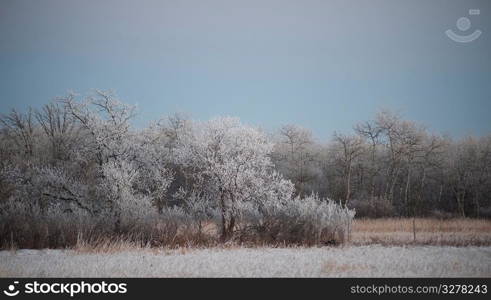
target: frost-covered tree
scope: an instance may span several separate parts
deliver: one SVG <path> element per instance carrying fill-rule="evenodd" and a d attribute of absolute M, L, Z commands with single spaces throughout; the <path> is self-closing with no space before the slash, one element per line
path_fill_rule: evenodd
<path fill-rule="evenodd" d="M 356 208 L 357 215 L 368 216 L 420 215 L 457 213 L 462 216 L 491 216 L 491 138 L 487 136 L 456 140 L 431 133 L 424 127 L 389 111 L 382 111 L 372 120 L 355 127 L 355 135 L 337 135 L 326 144 L 316 143 L 310 130 L 294 125 L 283 126 L 277 135 L 268 135 L 260 130 L 243 124 L 236 118 L 218 118 L 203 122 L 195 122 L 178 113 L 141 129 L 133 128 L 131 123 L 136 107 L 120 102 L 112 92 L 96 91 L 85 98 L 71 93 L 37 110 L 15 111 L 0 115 L 0 247 L 10 242 L 12 233 L 25 232 L 14 240 L 28 246 L 27 239 L 38 240 L 40 235 L 59 235 L 38 246 L 72 245 L 78 234 L 70 234 L 82 228 L 90 233 L 95 228 L 111 234 L 131 234 L 152 243 L 160 236 L 158 244 L 207 240 L 209 233 L 205 228 L 212 222 L 217 222 L 222 241 L 231 238 L 246 241 L 308 243 L 321 243 L 331 238 L 343 240 L 354 213 L 346 205 Z"/>
<path fill-rule="evenodd" d="M 94 156 L 99 166 L 97 174 L 98 195 L 107 202 L 99 204 L 116 217 L 116 226 L 120 225 L 121 219 L 124 215 L 141 216 L 145 211 L 150 212 L 151 202 L 161 211 L 166 191 L 172 180 L 172 173 L 166 168 L 167 158 L 164 153 L 159 137 L 159 132 L 153 127 L 139 132 L 131 130 L 130 120 L 135 116 L 135 107 L 121 102 L 110 92 L 96 91 L 95 95 L 87 97 L 81 101 L 76 101 L 75 95 L 71 94 L 60 100 L 67 110 L 80 125 L 91 136 L 84 148 Z"/>
<path fill-rule="evenodd" d="M 238 209 L 243 202 L 274 201 L 279 201 L 290 198 L 293 191 L 292 185 L 289 181 L 285 180 L 274 171 L 270 156 L 274 145 L 266 139 L 266 135 L 255 128 L 241 124 L 237 118 L 223 117 L 204 122 L 194 122 L 191 126 L 191 130 L 179 138 L 176 154 L 178 162 L 189 169 L 195 181 L 194 189 L 209 198 L 215 200 L 221 214 L 221 236 L 224 241 L 231 236 L 237 223 L 240 213 Z"/>
<path fill-rule="evenodd" d="M 92 137 L 93 149 L 95 155 L 100 166 L 111 160 L 123 159 L 129 155 L 130 148 L 129 137 L 131 135 L 130 126 L 130 121 L 135 115 L 135 111 L 136 107 L 121 102 L 110 92 L 100 91 L 96 91 L 95 94 L 87 97 L 81 101 L 76 101 L 76 94 L 70 94 L 64 98 L 60 98 L 59 101 L 64 104 L 67 110 Z"/>

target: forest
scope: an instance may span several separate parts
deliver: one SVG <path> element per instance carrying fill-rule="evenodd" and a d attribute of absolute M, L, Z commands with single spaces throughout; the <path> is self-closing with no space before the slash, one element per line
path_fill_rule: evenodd
<path fill-rule="evenodd" d="M 170 114 L 144 128 L 137 128 L 131 123 L 137 112 L 136 107 L 122 102 L 112 92 L 99 90 L 86 97 L 71 94 L 55 99 L 41 108 L 7 112 L 0 116 L 0 247 L 52 248 L 69 246 L 85 241 L 90 243 L 106 237 L 117 237 L 152 245 L 205 245 L 233 242 L 260 244 L 337 244 L 349 239 L 353 218 L 432 217 L 444 219 L 454 217 L 491 218 L 491 136 L 455 138 L 437 133 L 394 112 L 382 109 L 373 118 L 353 125 L 353 131 L 348 134 L 333 132 L 327 141 L 318 141 L 310 130 L 294 124 L 287 124 L 271 132 L 245 124 L 235 117 L 218 117 L 205 121 L 194 120 L 182 114 Z"/>

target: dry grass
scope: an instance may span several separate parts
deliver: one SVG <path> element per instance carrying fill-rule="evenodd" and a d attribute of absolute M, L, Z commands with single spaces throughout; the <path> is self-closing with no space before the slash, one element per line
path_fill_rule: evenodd
<path fill-rule="evenodd" d="M 150 249 L 150 245 L 137 242 L 133 240 L 121 238 L 112 239 L 108 238 L 98 238 L 94 240 L 88 241 L 79 236 L 76 245 L 71 249 L 80 254 L 85 253 L 116 253 L 124 251 L 128 251 L 138 249 Z"/>
<path fill-rule="evenodd" d="M 481 219 L 451 219 L 419 218 L 415 219 L 416 239 L 414 239 L 413 226 L 413 219 L 409 218 L 387 218 L 383 219 L 356 219 L 354 222 L 351 237 L 351 243 L 357 245 L 377 244 L 388 245 L 400 245 L 415 244 L 419 245 L 464 246 L 487 246 L 491 245 L 491 220 Z"/>
<path fill-rule="evenodd" d="M 386 246 L 420 245 L 447 246 L 491 246 L 491 220 L 479 219 L 451 219 L 419 218 L 415 219 L 416 231 L 416 239 L 414 239 L 413 228 L 413 218 L 385 218 L 381 219 L 355 219 L 352 228 L 349 245 L 365 245 L 378 244 Z M 106 236 L 88 240 L 79 235 L 76 245 L 70 248 L 78 253 L 113 253 L 143 249 L 154 252 L 162 250 L 167 251 L 174 249 L 185 252 L 189 249 L 206 248 L 236 249 L 244 247 L 288 247 L 294 245 L 282 244 L 277 245 L 257 243 L 249 243 L 243 244 L 236 241 L 230 241 L 224 244 L 211 240 L 200 246 L 195 243 L 188 243 L 170 244 L 164 247 L 159 247 L 134 238 L 125 239 L 120 237 L 110 238 Z M 206 223 L 202 231 L 211 236 L 216 235 L 216 225 L 212 223 Z"/>
<path fill-rule="evenodd" d="M 416 218 L 416 225 L 417 231 L 426 232 L 463 232 L 479 234 L 480 233 L 489 233 L 491 230 L 491 220 L 483 219 L 470 219 L 466 218 L 454 219 L 417 218 Z M 412 232 L 413 228 L 413 218 L 383 218 L 381 219 L 355 219 L 353 227 L 353 230 L 357 232 Z"/>
<path fill-rule="evenodd" d="M 444 246 L 491 246 L 491 220 L 481 219 L 451 219 L 419 218 L 415 219 L 416 231 L 416 240 L 413 235 L 413 220 L 409 218 L 386 218 L 382 219 L 355 219 L 352 228 L 349 244 L 354 246 L 378 244 L 386 246 L 421 245 Z M 239 239 L 232 240 L 224 244 L 219 241 L 216 223 L 206 222 L 203 226 L 201 235 L 190 233 L 179 228 L 175 231 L 158 228 L 145 236 L 137 232 L 123 235 L 112 235 L 108 233 L 102 233 L 95 231 L 86 231 L 72 232 L 76 236 L 69 238 L 74 242 L 58 244 L 45 242 L 38 247 L 33 247 L 32 243 L 23 243 L 19 248 L 9 237 L 5 239 L 4 250 L 8 250 L 36 248 L 68 248 L 80 253 L 114 253 L 140 249 L 154 250 L 163 249 L 222 248 L 226 249 L 248 247 L 278 247 L 282 248 L 295 246 L 288 243 L 266 243 L 262 241 L 243 241 Z"/>

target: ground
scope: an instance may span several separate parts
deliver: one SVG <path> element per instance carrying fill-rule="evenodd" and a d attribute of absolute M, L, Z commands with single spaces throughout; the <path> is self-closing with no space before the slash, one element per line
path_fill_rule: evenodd
<path fill-rule="evenodd" d="M 455 219 L 446 220 L 428 219 L 415 219 L 416 239 L 414 239 L 413 219 L 368 219 L 354 221 L 349 241 L 343 245 L 319 247 L 248 247 L 235 245 L 217 246 L 205 249 L 191 248 L 168 249 L 143 247 L 124 241 L 103 243 L 96 246 L 82 243 L 72 249 L 64 250 L 43 249 L 39 250 L 15 249 L 0 251 L 0 277 L 491 277 L 491 220 Z"/>
<path fill-rule="evenodd" d="M 145 249 L 125 251 L 114 253 L 81 253 L 74 250 L 24 250 L 0 252 L 0 276 L 18 277 L 427 277 L 491 277 L 491 247 L 390 246 L 371 245 L 361 246 L 307 248 L 225 248 L 169 250 Z"/>

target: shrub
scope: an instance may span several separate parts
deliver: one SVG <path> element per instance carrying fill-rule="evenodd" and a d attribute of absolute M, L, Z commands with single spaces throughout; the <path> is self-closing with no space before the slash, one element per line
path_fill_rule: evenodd
<path fill-rule="evenodd" d="M 244 205 L 242 214 L 244 217 L 246 226 L 242 230 L 242 238 L 248 236 L 265 243 L 275 243 L 300 244 L 304 245 L 341 243 L 347 241 L 351 228 L 351 224 L 356 212 L 331 200 L 319 198 L 317 195 L 313 194 L 307 197 L 289 199 L 280 202 L 268 201 L 257 206 L 249 205 Z"/>

